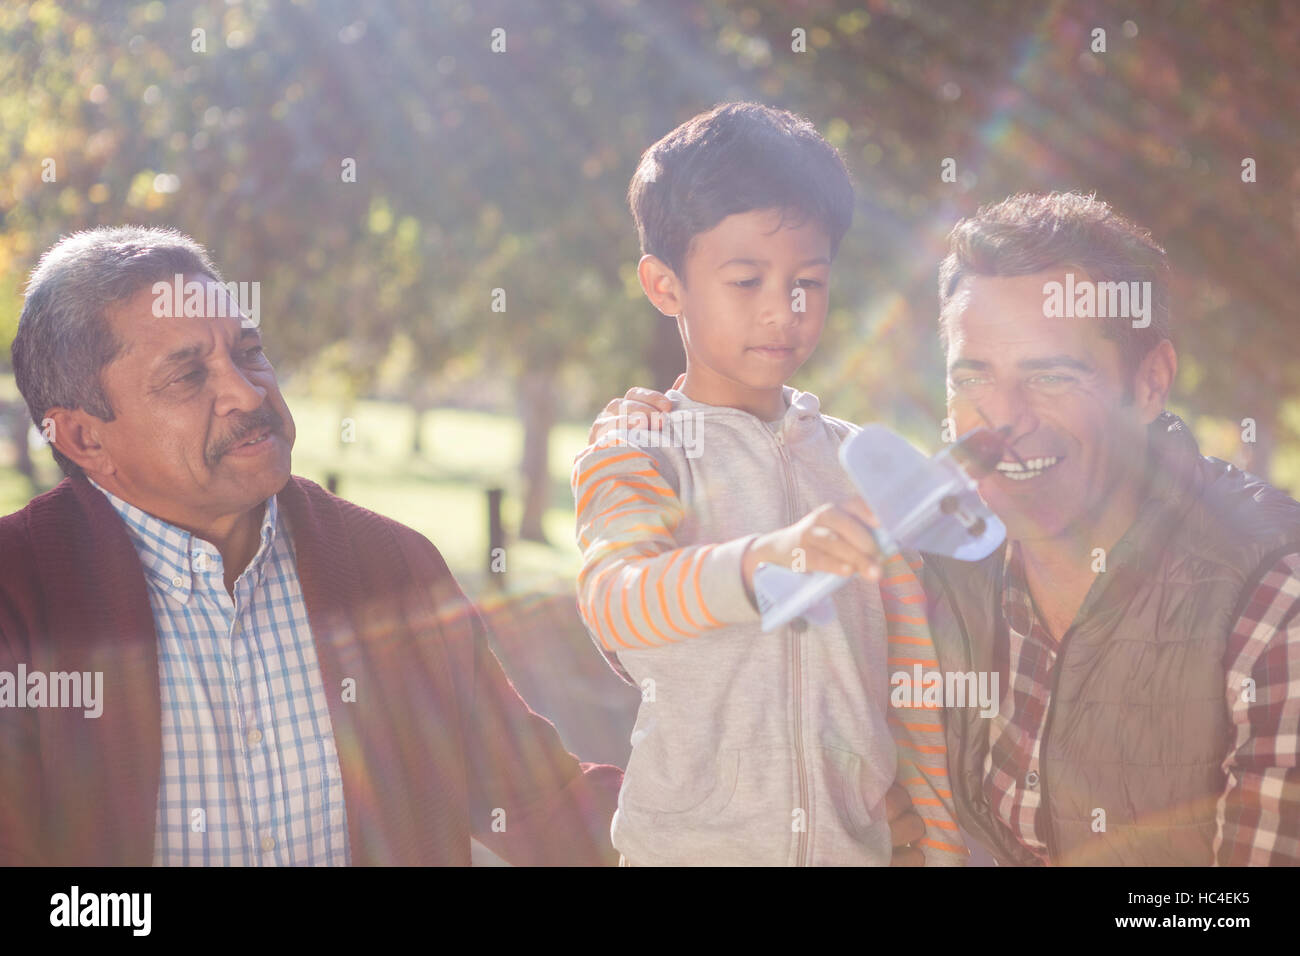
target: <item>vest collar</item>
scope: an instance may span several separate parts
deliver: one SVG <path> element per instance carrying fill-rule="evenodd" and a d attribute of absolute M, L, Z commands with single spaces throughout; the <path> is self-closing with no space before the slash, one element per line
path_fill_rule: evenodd
<path fill-rule="evenodd" d="M 1164 411 L 1148 427 L 1148 443 L 1144 493 L 1134 521 L 1106 556 L 1107 573 L 1102 580 L 1098 580 L 1076 615 L 1076 620 L 1084 619 L 1101 600 L 1112 601 L 1130 592 L 1155 566 L 1157 556 L 1168 544 L 1179 523 L 1197 500 L 1201 490 L 1196 464 L 1200 457 L 1197 445 L 1187 426 L 1177 415 Z"/>

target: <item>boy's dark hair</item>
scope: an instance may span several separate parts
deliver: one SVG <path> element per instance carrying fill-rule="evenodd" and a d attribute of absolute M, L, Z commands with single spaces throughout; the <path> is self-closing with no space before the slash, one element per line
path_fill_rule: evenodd
<path fill-rule="evenodd" d="M 811 122 L 787 111 L 747 102 L 721 104 L 681 125 L 644 151 L 627 196 L 637 227 L 642 253 L 656 256 L 684 280 L 684 263 L 694 237 L 713 228 L 727 216 L 763 209 L 781 209 L 784 225 L 812 219 L 823 227 L 830 238 L 832 259 L 851 223 L 854 199 L 852 182 L 838 151 L 819 134 Z"/>
<path fill-rule="evenodd" d="M 995 204 L 980 207 L 975 216 L 960 220 L 949 234 L 949 252 L 939 268 L 940 336 L 946 352 L 946 315 L 960 281 L 967 276 L 1023 276 L 1056 267 L 1074 267 L 1086 272 L 1092 282 L 1151 282 L 1151 322 L 1146 328 L 1134 328 L 1130 317 L 1119 316 L 1096 319 L 1104 323 L 1103 334 L 1118 345 L 1129 386 L 1143 358 L 1163 339 L 1169 338 L 1170 318 L 1168 263 L 1165 250 L 1152 239 L 1150 233 L 1113 211 L 1107 203 L 1073 191 L 1015 195 Z"/>
<path fill-rule="evenodd" d="M 26 287 L 25 301 L 11 353 L 16 383 L 38 428 L 50 407 L 81 408 L 105 422 L 116 418 L 99 376 L 103 368 L 117 357 L 122 348 L 105 317 L 107 307 L 130 297 L 143 287 L 162 280 L 171 281 L 174 274 L 205 274 L 220 282 L 222 275 L 199 243 L 175 230 L 135 226 L 98 227 L 66 236 L 43 254 Z M 50 444 L 53 455 L 64 474 L 74 478 L 84 471 Z"/>

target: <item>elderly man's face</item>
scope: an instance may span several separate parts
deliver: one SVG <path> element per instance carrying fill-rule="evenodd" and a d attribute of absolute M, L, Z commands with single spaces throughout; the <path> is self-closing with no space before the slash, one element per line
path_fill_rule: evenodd
<path fill-rule="evenodd" d="M 242 327 L 238 309 L 221 286 L 205 276 L 189 275 L 184 278 L 213 285 L 225 306 L 201 317 L 158 317 L 153 314 L 154 295 L 150 286 L 109 310 L 109 321 L 125 349 L 102 371 L 102 381 L 116 418 L 100 427 L 104 448 L 115 469 L 114 476 L 133 504 L 175 523 L 197 525 L 247 511 L 279 491 L 289 479 L 291 450 L 296 435 L 294 422 L 279 390 L 272 365 L 263 351 L 259 329 Z"/>
<path fill-rule="evenodd" d="M 1010 426 L 1014 450 L 1028 467 L 1023 469 L 1008 452 L 997 470 L 980 483 L 980 493 L 1007 525 L 1011 537 L 1020 540 L 1051 538 L 1063 534 L 1088 534 L 1126 483 L 1135 481 L 1146 455 L 1146 426 L 1161 410 L 1156 400 L 1125 401 L 1127 383 L 1118 346 L 1102 335 L 1101 319 L 1044 317 L 1044 283 L 1064 281 L 1064 269 L 1017 277 L 968 277 L 960 284 L 948 315 L 948 406 L 958 435 L 989 421 L 994 427 Z"/>

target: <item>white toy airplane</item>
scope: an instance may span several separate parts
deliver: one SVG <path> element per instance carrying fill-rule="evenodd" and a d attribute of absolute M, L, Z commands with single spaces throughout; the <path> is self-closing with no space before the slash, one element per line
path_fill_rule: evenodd
<path fill-rule="evenodd" d="M 886 426 L 869 424 L 841 446 L 839 459 L 861 496 L 880 522 L 873 532 L 885 559 L 904 547 L 916 551 L 944 555 L 967 561 L 979 561 L 995 551 L 1005 538 L 1005 527 L 977 495 L 976 480 L 994 468 L 1009 447 L 1005 440 L 1006 430 L 976 429 L 929 458 Z M 850 578 L 827 572 L 797 572 L 765 562 L 754 571 L 754 589 L 765 632 L 803 616 L 809 624 L 829 624 L 836 616 L 830 595 Z"/>

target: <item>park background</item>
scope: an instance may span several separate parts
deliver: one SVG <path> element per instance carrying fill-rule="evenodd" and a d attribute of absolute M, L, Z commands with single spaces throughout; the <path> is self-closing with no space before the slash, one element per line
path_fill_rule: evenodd
<path fill-rule="evenodd" d="M 1300 333 L 1296 302 L 1300 197 L 1300 4 L 1245 2 L 1007 2 L 696 0 L 245 0 L 5 3 L 0 19 L 0 515 L 18 509 L 61 477 L 17 395 L 8 358 L 26 278 L 41 252 L 63 235 L 101 223 L 173 225 L 206 245 L 229 280 L 261 283 L 261 329 L 298 427 L 293 470 L 429 536 L 492 622 L 496 649 L 520 690 L 583 758 L 624 763 L 637 695 L 606 668 L 577 619 L 570 467 L 597 409 L 635 383 L 667 388 L 684 365 L 675 327 L 645 302 L 634 275 L 639 252 L 624 193 L 642 150 L 683 120 L 724 100 L 751 99 L 803 113 L 841 150 L 858 186 L 854 224 L 832 272 L 832 308 L 820 350 L 794 381 L 840 418 L 885 421 L 928 450 L 939 446 L 944 392 L 936 323 L 936 272 L 948 228 L 979 205 L 1021 190 L 1093 190 L 1164 243 L 1174 266 L 1173 309 L 1180 368 L 1172 407 L 1190 422 L 1204 449 L 1300 492 Z M 501 488 L 506 574 L 489 574 L 488 490 Z M 492 311 L 493 289 L 505 289 L 506 311 Z M 940 176 L 946 158 L 955 161 L 955 182 Z M 1255 442 L 1243 442 L 1243 420 L 1253 420 Z"/>

